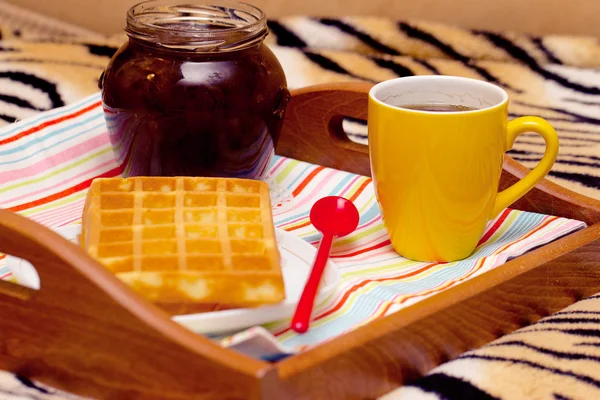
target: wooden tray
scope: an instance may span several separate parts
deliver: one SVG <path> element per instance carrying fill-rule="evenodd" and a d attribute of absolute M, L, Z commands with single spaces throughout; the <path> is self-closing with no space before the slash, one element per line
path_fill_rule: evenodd
<path fill-rule="evenodd" d="M 28 260 L 36 266 L 42 282 L 38 292 L 0 280 L 0 367 L 72 392 L 95 397 L 121 399 L 192 399 L 373 398 L 420 376 L 439 364 L 547 315 L 600 290 L 600 202 L 569 191 L 546 180 L 513 206 L 519 209 L 584 220 L 589 227 L 515 259 L 489 272 L 305 352 L 274 363 L 263 362 L 223 348 L 171 321 L 167 315 L 135 294 L 80 249 L 49 230 L 23 217 L 0 209 L 0 250 Z M 282 155 L 353 172 L 369 175 L 368 148 L 348 140 L 341 129 L 342 116 L 366 119 L 368 84 L 337 84 L 300 89 L 293 93 L 277 152 Z M 526 173 L 525 169 L 507 156 L 501 185 L 505 187 Z"/>

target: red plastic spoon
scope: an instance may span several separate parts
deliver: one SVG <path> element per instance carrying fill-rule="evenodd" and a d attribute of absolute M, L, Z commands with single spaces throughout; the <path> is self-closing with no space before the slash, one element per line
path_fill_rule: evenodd
<path fill-rule="evenodd" d="M 311 273 L 308 279 L 296 309 L 292 322 L 292 328 L 299 333 L 303 333 L 308 330 L 311 315 L 316 295 L 331 249 L 334 238 L 347 235 L 354 231 L 358 225 L 359 219 L 359 214 L 357 209 L 352 202 L 342 197 L 334 196 L 328 196 L 317 201 L 313 206 L 310 213 L 310 219 L 315 228 L 323 234 Z"/>

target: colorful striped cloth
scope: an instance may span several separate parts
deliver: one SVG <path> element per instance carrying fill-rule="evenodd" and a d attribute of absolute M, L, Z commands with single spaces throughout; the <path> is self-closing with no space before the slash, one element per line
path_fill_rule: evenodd
<path fill-rule="evenodd" d="M 512 258 L 585 226 L 583 222 L 507 209 L 488 226 L 475 253 L 466 260 L 446 264 L 414 262 L 400 257 L 392 249 L 378 209 L 371 180 L 365 177 L 281 157 L 275 157 L 266 178 L 279 197 L 286 200 L 274 208 L 275 225 L 295 234 L 315 245 L 321 238 L 309 221 L 309 209 L 317 199 L 329 195 L 340 195 L 352 200 L 359 209 L 361 217 L 358 229 L 351 236 L 335 241 L 332 256 L 341 270 L 342 282 L 335 294 L 317 308 L 311 330 L 302 336 L 289 330 L 289 321 L 279 321 L 266 326 L 284 348 L 294 352 L 324 341 L 405 307 L 494 268 Z M 108 177 L 118 175 L 120 169 L 113 157 L 107 134 L 99 95 L 95 94 L 69 106 L 54 110 L 0 129 L 0 207 L 12 210 L 50 227 L 58 227 L 79 221 L 87 188 L 95 177 Z M 8 270 L 0 264 L 0 277 L 8 278 Z"/>

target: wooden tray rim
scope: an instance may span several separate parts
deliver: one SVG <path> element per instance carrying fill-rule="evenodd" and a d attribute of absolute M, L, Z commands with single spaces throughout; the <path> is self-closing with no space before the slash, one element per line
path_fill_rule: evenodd
<path fill-rule="evenodd" d="M 550 261 L 567 254 L 576 249 L 600 240 L 600 201 L 582 195 L 544 179 L 535 189 L 548 194 L 554 198 L 564 200 L 579 208 L 591 211 L 586 221 L 589 226 L 520 256 L 494 269 L 393 313 L 315 346 L 303 352 L 273 363 L 254 359 L 230 349 L 223 348 L 209 339 L 194 333 L 174 322 L 163 312 L 137 295 L 79 248 L 66 241 L 54 232 L 25 218 L 5 210 L 0 210 L 0 231 L 10 231 L 13 235 L 8 244 L 13 250 L 10 254 L 35 262 L 36 257 L 19 250 L 18 241 L 23 240 L 33 241 L 39 248 L 52 249 L 58 260 L 66 265 L 74 265 L 81 278 L 99 289 L 147 326 L 186 349 L 192 354 L 206 358 L 242 375 L 255 378 L 264 392 L 285 390 L 286 381 L 308 369 L 319 369 L 322 363 L 354 349 L 363 348 L 383 336 L 397 334 L 404 328 L 416 321 L 435 314 L 454 304 L 458 304 L 527 273 Z M 294 97 L 341 91 L 364 94 L 371 84 L 332 84 L 300 89 L 292 93 Z M 529 171 L 506 155 L 504 170 L 517 178 Z M 0 291 L 10 292 L 16 297 L 25 298 L 34 294 L 16 285 L 1 281 Z M 351 151 L 364 152 L 364 147 L 350 145 Z M 43 282 L 45 272 L 39 271 Z"/>

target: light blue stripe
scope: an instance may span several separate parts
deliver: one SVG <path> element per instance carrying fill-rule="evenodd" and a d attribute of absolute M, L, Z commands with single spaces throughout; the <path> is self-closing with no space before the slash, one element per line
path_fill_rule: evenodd
<path fill-rule="evenodd" d="M 408 282 L 404 281 L 398 282 L 393 281 L 380 283 L 377 287 L 373 288 L 367 293 L 359 293 L 353 306 L 341 317 L 314 329 L 317 337 L 324 338 L 339 334 L 364 320 L 368 317 L 385 301 L 389 301 L 395 296 L 416 293 L 434 288 L 444 282 L 462 277 L 473 269 L 477 260 L 484 256 L 480 255 L 477 257 L 457 262 L 449 268 L 443 268 L 420 280 Z M 539 222 L 539 218 L 527 215 L 521 215 L 522 219 L 520 226 L 515 224 L 517 232 L 512 232 L 512 225 L 508 235 L 504 235 L 504 243 L 493 242 L 485 246 L 497 249 L 502 245 L 509 242 L 530 230 L 532 221 Z M 298 346 L 306 343 L 301 339 L 294 338 L 286 341 L 286 345 Z M 373 302 L 373 297 L 379 301 Z"/>
<path fill-rule="evenodd" d="M 296 219 L 303 217 L 307 217 L 309 214 L 310 210 L 306 210 L 308 211 L 298 213 L 291 216 L 287 218 L 282 219 L 276 218 L 274 222 L 275 222 L 276 225 L 282 224 L 290 221 Z M 286 185 L 286 189 L 290 190 L 294 185 L 294 183 L 304 176 L 307 171 L 312 167 L 314 167 L 313 165 L 309 164 L 302 170 L 302 172 L 301 173 L 297 175 L 295 179 L 290 183 Z M 301 164 L 305 164 L 307 163 L 303 163 Z"/>
<path fill-rule="evenodd" d="M 4 128 L 0 129 L 0 137 L 9 136 L 18 131 L 22 131 L 32 126 L 40 124 L 62 114 L 67 114 L 79 108 L 83 108 L 101 99 L 100 92 L 90 96 L 73 104 L 56 109 L 52 111 L 44 112 L 37 118 L 31 117 L 22 121 L 28 121 L 22 124 L 16 123 L 8 125 Z"/>
<path fill-rule="evenodd" d="M 342 189 L 354 178 L 355 178 L 355 175 L 349 174 L 345 174 L 345 177 L 342 179 L 340 181 L 332 190 L 329 195 L 332 195 L 339 196 Z"/>
<path fill-rule="evenodd" d="M 521 213 L 510 228 L 506 230 L 503 234 L 492 243 L 488 243 L 469 258 L 481 258 L 490 255 L 501 247 L 517 239 L 538 226 L 544 218 L 538 214 L 525 213 Z"/>
<path fill-rule="evenodd" d="M 309 243 L 310 243 L 321 240 L 322 234 L 318 233 L 317 234 L 311 235 L 304 237 L 302 237 L 303 240 Z"/>
<path fill-rule="evenodd" d="M 50 148 L 60 145 L 73 139 L 78 136 L 98 128 L 102 126 L 102 123 L 93 127 L 83 131 L 78 132 L 71 136 L 66 138 L 63 140 L 54 144 L 48 148 L 42 148 L 38 151 L 46 151 Z M 2 163 L 0 163 L 0 166 L 7 165 L 23 161 L 29 159 L 33 157 L 39 157 L 39 152 L 36 152 L 20 159 Z"/>
<path fill-rule="evenodd" d="M 362 212 L 364 213 L 360 215 L 359 225 L 365 224 L 371 221 L 376 218 L 379 214 L 379 208 L 377 202 L 372 202 L 375 203 L 371 205 L 366 212 Z M 317 234 L 308 236 L 302 238 L 308 242 L 312 242 L 320 239 L 322 234 Z"/>
<path fill-rule="evenodd" d="M 289 189 L 294 186 L 294 183 L 298 181 L 300 178 L 304 177 L 305 173 L 314 166 L 309 164 L 302 170 L 302 172 L 297 175 L 290 183 L 286 185 L 286 188 Z M 302 163 L 300 164 L 304 164 L 306 163 Z"/>
<path fill-rule="evenodd" d="M 525 234 L 540 226 L 544 219 L 544 215 L 529 213 L 520 213 L 509 229 L 493 242 L 482 246 L 477 253 L 467 259 L 448 265 L 449 268 L 442 268 L 422 279 L 409 282 L 405 280 L 384 282 L 379 283 L 376 287 L 372 288 L 366 293 L 357 292 L 356 302 L 341 316 L 318 327 L 313 328 L 304 335 L 295 335 L 283 341 L 283 345 L 292 348 L 298 346 L 317 343 L 340 334 L 363 321 L 372 315 L 377 308 L 397 295 L 413 294 L 434 288 L 447 281 L 461 278 L 473 270 L 478 260 L 492 253 L 502 246 L 514 241 Z M 385 261 L 381 260 L 372 264 L 381 264 Z M 387 261 L 398 260 L 394 256 Z M 372 263 L 360 263 L 365 266 Z"/>
<path fill-rule="evenodd" d="M 373 201 L 373 203 L 360 217 L 359 224 L 365 224 L 376 218 L 379 214 L 379 207 L 376 201 Z"/>
<path fill-rule="evenodd" d="M 379 211 L 380 210 L 376 207 L 370 207 L 365 213 L 361 215 L 359 223 L 359 225 L 366 224 L 366 223 L 371 221 L 375 218 L 376 218 Z M 301 239 L 303 239 L 310 243 L 321 239 L 321 235 L 322 234 L 318 233 L 317 234 L 306 236 Z M 366 229 L 370 229 L 373 227 L 370 227 Z"/>
<path fill-rule="evenodd" d="M 296 214 L 293 215 L 293 216 L 283 219 L 278 219 L 274 222 L 278 225 L 286 223 L 292 220 L 298 219 L 301 218 L 307 218 L 309 215 L 310 211 L 309 210 L 307 211 Z"/>
<path fill-rule="evenodd" d="M 333 189 L 328 195 L 338 195 L 343 188 L 355 175 L 348 174 L 342 179 L 340 181 Z M 282 220 L 278 220 L 277 223 L 280 224 L 302 217 L 308 217 L 310 213 L 310 210 L 303 212 L 294 215 L 288 218 Z M 302 238 L 305 240 L 310 241 L 308 238 Z"/>
<path fill-rule="evenodd" d="M 404 258 L 400 258 L 398 257 L 400 256 L 396 255 L 389 258 L 379 260 L 370 262 L 365 261 L 361 261 L 360 264 L 362 266 L 367 266 L 375 264 L 380 264 L 380 268 L 385 268 L 390 267 L 401 262 L 403 262 L 406 260 Z M 359 269 L 355 270 L 355 271 L 360 273 Z M 389 270 L 385 272 L 389 274 Z M 389 264 L 384 264 L 384 263 L 388 263 Z M 334 261 L 336 261 L 335 258 Z"/>
<path fill-rule="evenodd" d="M 408 282 L 383 282 L 370 289 L 368 293 L 355 292 L 356 300 L 352 305 L 343 315 L 317 327 L 313 328 L 306 334 L 293 336 L 282 342 L 287 346 L 296 346 L 315 343 L 340 334 L 354 326 L 359 324 L 372 315 L 383 302 L 390 301 L 395 295 L 408 295 L 431 289 L 448 280 L 462 277 L 473 268 L 474 260 L 460 262 L 450 268 L 443 268 L 421 280 Z M 440 275 L 449 275 L 444 278 Z"/>
<path fill-rule="evenodd" d="M 34 145 L 39 145 L 43 141 L 47 139 L 52 136 L 54 136 L 71 131 L 72 130 L 80 127 L 94 120 L 102 118 L 102 123 L 95 125 L 93 129 L 103 126 L 105 124 L 101 114 L 96 114 L 85 120 L 77 124 L 68 125 L 61 129 L 58 129 L 48 133 L 42 137 L 34 136 L 34 139 L 27 142 L 19 146 L 14 147 L 2 152 L 0 152 L 0 156 L 10 155 L 24 150 Z M 80 131 L 70 138 L 72 138 L 89 131 L 90 129 L 84 131 Z M 61 142 L 54 144 L 47 148 L 43 148 L 46 150 L 59 144 L 65 142 L 61 140 Z"/>

